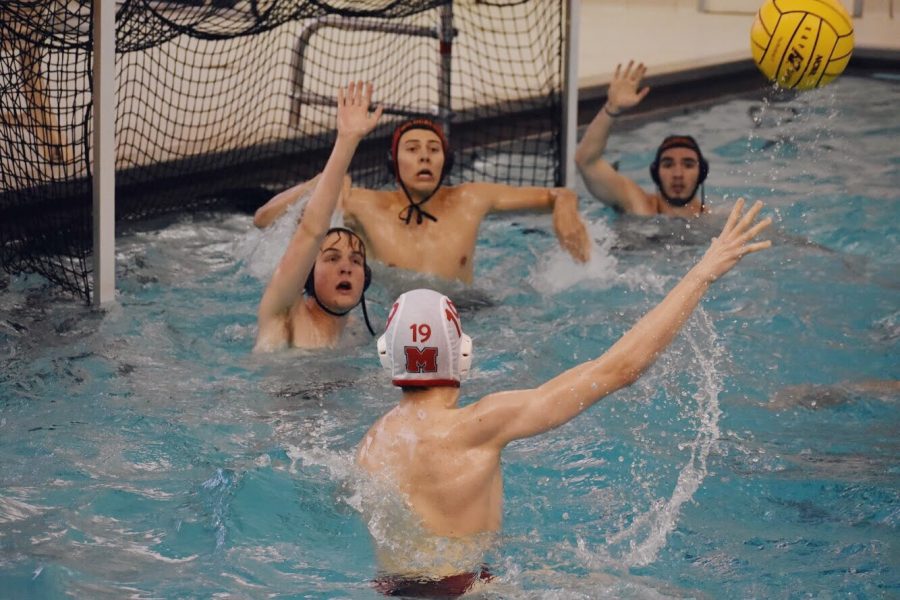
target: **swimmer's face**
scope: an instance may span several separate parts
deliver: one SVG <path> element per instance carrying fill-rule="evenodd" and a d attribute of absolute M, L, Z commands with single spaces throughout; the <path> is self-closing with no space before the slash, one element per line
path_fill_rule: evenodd
<path fill-rule="evenodd" d="M 330 234 L 322 241 L 316 261 L 314 275 L 314 284 L 317 297 L 321 303 L 334 312 L 346 312 L 358 304 L 364 290 L 364 281 L 365 249 L 359 238 L 348 233 L 337 231 Z"/>
<path fill-rule="evenodd" d="M 665 195 L 673 200 L 679 200 L 690 201 L 696 191 L 700 174 L 700 166 L 698 154 L 693 149 L 676 147 L 665 150 L 660 157 L 659 166 L 660 187 Z"/>
<path fill-rule="evenodd" d="M 410 193 L 424 197 L 434 192 L 438 185 L 444 164 L 445 158 L 440 137 L 435 132 L 424 129 L 411 129 L 400 137 L 397 153 L 397 164 L 400 179 Z"/>

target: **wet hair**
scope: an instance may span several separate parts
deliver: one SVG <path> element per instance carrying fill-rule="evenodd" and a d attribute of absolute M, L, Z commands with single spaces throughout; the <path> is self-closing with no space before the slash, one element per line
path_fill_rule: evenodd
<path fill-rule="evenodd" d="M 649 168 L 651 178 L 659 189 L 664 199 L 671 204 L 675 206 L 685 206 L 694 196 L 707 177 L 709 172 L 709 165 L 703 155 L 697 142 L 692 136 L 686 135 L 670 135 L 663 140 L 657 150 L 655 158 Z M 659 174 L 660 162 L 663 153 L 667 150 L 678 147 L 691 149 L 696 153 L 699 166 L 699 175 L 697 183 L 693 191 L 685 201 L 676 201 L 666 196 L 662 188 L 661 181 Z M 703 204 L 703 198 L 700 203 Z"/>
<path fill-rule="evenodd" d="M 371 334 L 376 335 L 370 322 L 365 301 L 365 292 L 371 284 L 372 278 L 372 271 L 367 263 L 366 250 L 365 244 L 358 234 L 349 229 L 342 227 L 332 227 L 326 232 L 325 239 L 332 234 L 337 234 L 337 239 L 329 248 L 338 243 L 346 233 L 348 237 L 351 250 L 361 253 L 363 257 L 364 281 L 363 291 L 358 302 L 362 307 L 365 322 Z M 323 305 L 317 296 L 315 289 L 315 264 L 314 264 L 303 287 L 306 295 L 313 298 L 322 310 L 331 315 L 339 317 L 348 314 L 352 308 L 344 312 L 338 313 Z"/>

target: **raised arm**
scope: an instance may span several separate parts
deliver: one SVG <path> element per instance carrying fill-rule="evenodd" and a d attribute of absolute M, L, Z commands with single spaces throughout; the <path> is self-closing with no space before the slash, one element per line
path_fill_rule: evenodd
<path fill-rule="evenodd" d="M 576 165 L 592 195 L 608 205 L 628 213 L 643 214 L 651 214 L 648 196 L 633 180 L 619 173 L 615 169 L 603 156 L 614 119 L 624 110 L 640 103 L 649 91 L 649 87 L 638 90 L 646 69 L 642 62 L 636 66 L 630 61 L 624 70 L 618 65 L 608 90 L 606 103 L 597 114 L 589 125 L 576 150 L 575 159 Z"/>
<path fill-rule="evenodd" d="M 772 222 L 770 218 L 753 223 L 763 204 L 758 202 L 743 216 L 743 200 L 737 201 L 719 237 L 714 239 L 703 257 L 654 309 L 649 312 L 599 358 L 574 367 L 535 389 L 505 392 L 490 395 L 469 406 L 473 435 L 481 437 L 475 443 L 497 444 L 501 447 L 512 440 L 532 436 L 555 428 L 567 422 L 607 395 L 631 384 L 649 367 L 672 340 L 698 304 L 711 283 L 729 271 L 744 255 L 770 247 L 771 241 L 753 242 L 754 238 Z"/>
<path fill-rule="evenodd" d="M 281 319 L 296 301 L 313 266 L 321 243 L 327 232 L 344 183 L 344 177 L 360 140 L 375 127 L 382 111 L 381 106 L 370 114 L 369 109 L 373 85 L 358 82 L 338 90 L 337 115 L 337 136 L 333 150 L 322 172 L 318 177 L 314 190 L 288 246 L 265 291 L 258 310 L 259 328 L 258 344 L 264 339 L 268 328 L 280 326 Z"/>
<path fill-rule="evenodd" d="M 552 210 L 554 229 L 561 246 L 578 262 L 586 262 L 590 256 L 590 240 L 585 226 L 578 209 L 578 198 L 574 191 L 566 188 L 524 187 L 481 182 L 460 185 L 463 195 L 471 198 L 472 205 L 479 207 L 483 215 L 492 212 L 523 211 L 545 211 Z"/>

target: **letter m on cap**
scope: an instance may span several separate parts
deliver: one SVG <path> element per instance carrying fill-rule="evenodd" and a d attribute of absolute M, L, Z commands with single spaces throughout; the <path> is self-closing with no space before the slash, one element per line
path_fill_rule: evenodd
<path fill-rule="evenodd" d="M 437 365 L 438 347 L 425 347 L 421 349 L 414 346 L 405 346 L 404 348 L 406 359 L 406 371 L 410 373 L 436 373 L 438 369 Z"/>

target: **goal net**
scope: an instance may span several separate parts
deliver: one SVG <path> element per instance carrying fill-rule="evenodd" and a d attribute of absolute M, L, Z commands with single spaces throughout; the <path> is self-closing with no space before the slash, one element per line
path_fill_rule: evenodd
<path fill-rule="evenodd" d="M 560 149 L 564 56 L 565 3 L 555 0 L 127 0 L 116 2 L 116 215 L 119 227 L 167 212 L 210 209 L 252 211 L 271 194 L 320 171 L 334 142 L 334 91 L 351 80 L 374 82 L 377 101 L 387 108 L 380 124 L 361 146 L 350 170 L 356 186 L 379 187 L 392 184 L 386 164 L 389 133 L 400 119 L 426 115 L 445 124 L 456 159 L 448 183 L 476 180 L 547 186 L 561 181 Z M 6 0 L 0 6 L 0 266 L 8 273 L 34 272 L 85 298 L 90 298 L 92 226 L 92 0 Z"/>

